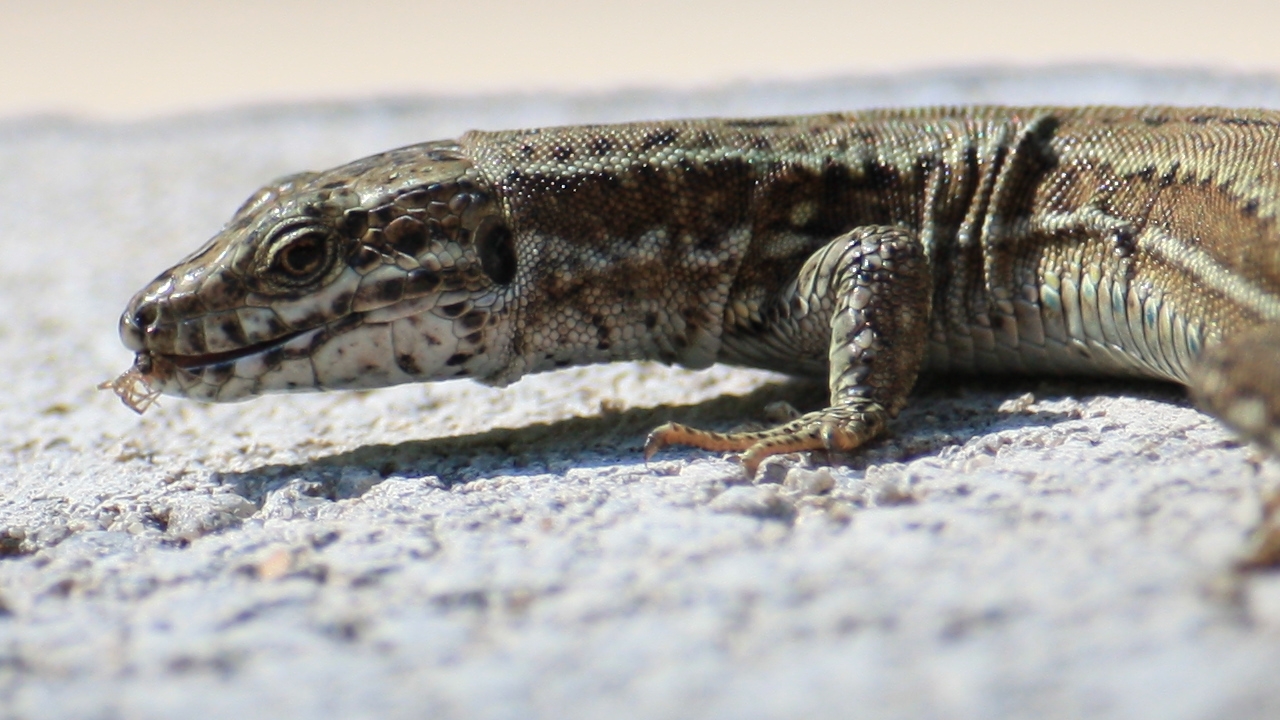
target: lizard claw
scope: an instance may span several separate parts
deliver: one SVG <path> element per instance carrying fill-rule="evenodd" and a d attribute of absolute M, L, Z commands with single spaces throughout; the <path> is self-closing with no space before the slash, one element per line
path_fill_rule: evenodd
<path fill-rule="evenodd" d="M 858 447 L 882 432 L 888 413 L 880 404 L 866 400 L 852 400 L 843 405 L 804 415 L 783 425 L 768 430 L 753 432 L 715 433 L 674 423 L 663 424 L 651 432 L 645 442 L 644 455 L 646 462 L 660 450 L 670 445 L 685 445 L 711 451 L 741 452 L 741 462 L 748 478 L 753 478 L 762 462 L 770 456 L 788 453 L 818 450 L 848 451 Z"/>
<path fill-rule="evenodd" d="M 667 437 L 677 426 L 672 423 L 666 423 L 651 431 L 647 437 L 644 446 L 643 455 L 646 463 L 659 451 L 671 444 Z"/>

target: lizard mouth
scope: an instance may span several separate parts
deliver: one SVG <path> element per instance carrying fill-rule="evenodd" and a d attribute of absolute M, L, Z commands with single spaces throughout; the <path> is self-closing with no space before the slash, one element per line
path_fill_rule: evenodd
<path fill-rule="evenodd" d="M 296 338 L 316 329 L 312 328 L 292 332 L 273 339 L 249 345 L 232 350 L 198 355 L 183 355 L 155 354 L 155 356 L 164 360 L 181 369 L 189 372 L 196 371 L 211 366 L 228 363 L 269 351 L 286 344 Z"/>

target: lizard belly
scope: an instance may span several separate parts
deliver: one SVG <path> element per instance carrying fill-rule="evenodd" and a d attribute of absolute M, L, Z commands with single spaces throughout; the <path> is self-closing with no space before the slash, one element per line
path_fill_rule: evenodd
<path fill-rule="evenodd" d="M 1203 345 L 1206 322 L 1157 277 L 1080 262 L 1045 262 L 1008 292 L 982 293 L 985 298 L 957 312 L 956 300 L 944 298 L 942 307 L 935 307 L 935 321 L 924 370 L 935 372 L 1043 374 L 1147 378 L 1186 383 Z"/>

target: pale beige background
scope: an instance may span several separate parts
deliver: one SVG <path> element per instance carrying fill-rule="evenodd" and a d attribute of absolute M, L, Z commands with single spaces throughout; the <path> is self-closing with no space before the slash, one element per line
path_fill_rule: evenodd
<path fill-rule="evenodd" d="M 313 99 L 340 99 L 439 92 L 580 90 L 637 86 L 705 86 L 737 80 L 807 78 L 927 68 L 985 65 L 1023 66 L 1056 63 L 1112 63 L 1280 72 L 1280 3 L 1273 0 L 1210 3 L 1199 0 L 1068 0 L 1063 2 L 914 0 L 883 2 L 824 0 L 653 0 L 617 2 L 594 0 L 451 0 L 311 0 L 176 2 L 161 0 L 45 0 L 41 3 L 0 0 L 0 117 L 49 112 L 120 118 L 179 113 L 229 105 Z"/>

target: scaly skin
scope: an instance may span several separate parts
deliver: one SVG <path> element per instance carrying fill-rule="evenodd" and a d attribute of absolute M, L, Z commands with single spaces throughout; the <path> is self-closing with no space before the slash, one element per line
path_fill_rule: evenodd
<path fill-rule="evenodd" d="M 461 377 L 504 386 L 529 373 L 570 365 L 644 358 L 698 368 L 721 362 L 829 378 L 832 406 L 765 432 L 721 435 L 670 424 L 654 430 L 646 454 L 673 443 L 741 452 L 748 474 L 770 454 L 822 448 L 851 450 L 877 435 L 900 408 L 920 371 L 1063 373 L 1161 378 L 1190 385 L 1203 406 L 1272 449 L 1280 445 L 1280 382 L 1271 359 L 1280 347 L 1280 114 L 1258 110 L 999 107 L 867 112 L 759 120 L 695 120 L 468 134 L 458 140 L 402 148 L 321 173 L 294 175 L 262 190 L 204 248 L 158 277 L 131 301 L 120 322 L 121 337 L 137 355 L 135 366 L 110 386 L 138 410 L 158 393 L 230 402 L 269 392 L 369 387 Z"/>

